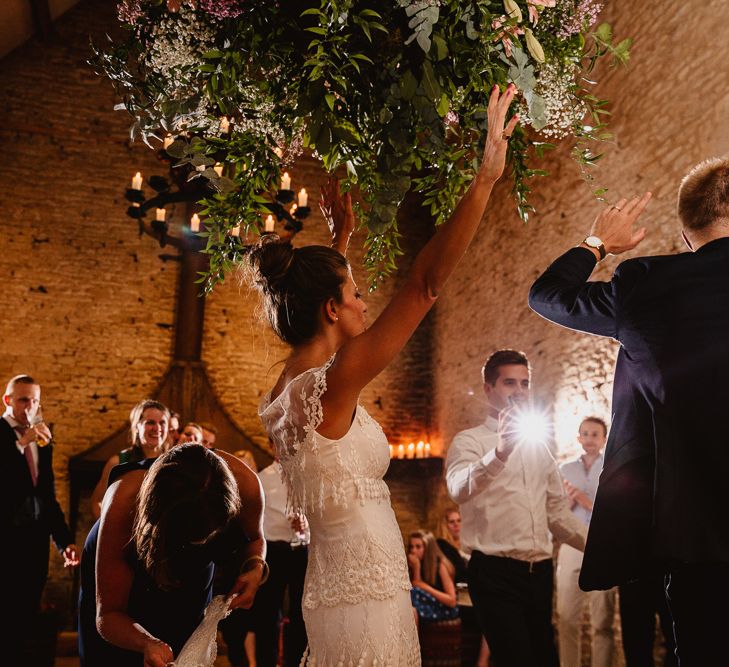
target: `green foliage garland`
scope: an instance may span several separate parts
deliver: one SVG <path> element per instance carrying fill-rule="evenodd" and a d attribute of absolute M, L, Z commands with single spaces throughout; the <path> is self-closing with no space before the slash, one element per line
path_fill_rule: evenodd
<path fill-rule="evenodd" d="M 477 170 L 486 127 L 485 103 L 492 87 L 513 81 L 519 87 L 522 122 L 510 143 L 509 159 L 514 177 L 513 191 L 522 220 L 529 219 L 529 178 L 544 173 L 529 167 L 532 152 L 543 153 L 552 138 L 576 137 L 575 158 L 587 166 L 597 159 L 585 142 L 608 137 L 604 130 L 605 103 L 592 95 L 584 73 L 606 54 L 626 62 L 631 40 L 614 45 L 607 23 L 592 31 L 601 5 L 591 0 L 126 0 L 119 4 L 119 17 L 129 33 L 125 41 L 94 48 L 93 64 L 113 82 L 134 122 L 130 133 L 153 147 L 168 134 L 176 138 L 166 150 L 177 165 L 192 164 L 192 176 L 208 179 L 213 193 L 203 199 L 210 269 L 203 282 L 209 291 L 239 259 L 240 241 L 229 232 L 239 224 L 243 235 L 257 230 L 280 181 L 283 169 L 305 148 L 311 149 L 329 172 L 343 168 L 347 187 L 359 186 L 368 233 L 366 262 L 375 283 L 394 267 L 399 251 L 396 211 L 408 190 L 418 191 L 438 224 L 447 218 Z M 222 177 L 212 167 L 216 161 L 225 165 Z"/>

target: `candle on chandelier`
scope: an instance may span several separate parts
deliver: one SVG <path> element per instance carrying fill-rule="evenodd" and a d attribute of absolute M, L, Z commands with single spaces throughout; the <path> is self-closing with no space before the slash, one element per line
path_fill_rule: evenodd
<path fill-rule="evenodd" d="M 132 184 L 131 188 L 134 190 L 141 190 L 143 181 L 142 177 L 141 172 L 137 172 L 133 178 L 132 180 Z"/>
<path fill-rule="evenodd" d="M 164 139 L 163 142 L 163 149 L 167 149 L 174 141 L 174 137 L 170 134 L 167 134 Z"/>
<path fill-rule="evenodd" d="M 305 189 L 303 188 L 299 191 L 298 196 L 298 206 L 301 207 L 306 207 L 308 202 L 308 195 Z"/>
<path fill-rule="evenodd" d="M 157 208 L 156 211 L 156 220 L 161 222 L 165 222 L 166 210 L 163 208 Z"/>
<path fill-rule="evenodd" d="M 405 457 L 405 448 L 403 444 L 399 444 L 397 448 L 397 458 L 400 459 L 404 459 Z"/>
<path fill-rule="evenodd" d="M 200 228 L 200 219 L 197 213 L 194 213 L 191 218 L 190 223 L 190 228 L 192 232 L 199 232 Z"/>
<path fill-rule="evenodd" d="M 284 172 L 284 173 L 281 180 L 281 190 L 290 190 L 291 183 L 291 179 L 288 173 L 289 172 Z"/>
<path fill-rule="evenodd" d="M 415 458 L 415 443 L 409 443 L 407 447 L 407 459 L 411 459 Z"/>
<path fill-rule="evenodd" d="M 273 232 L 275 223 L 274 219 L 272 215 L 268 215 L 268 216 L 265 221 L 264 226 L 264 232 L 269 233 Z"/>
<path fill-rule="evenodd" d="M 289 211 L 292 216 L 293 216 L 298 207 L 297 204 L 293 204 Z"/>
<path fill-rule="evenodd" d="M 229 119 L 225 116 L 223 116 L 220 120 L 220 131 L 225 134 L 229 131 L 230 127 L 230 123 Z"/>
<path fill-rule="evenodd" d="M 223 166 L 220 162 L 216 162 L 213 168 L 216 173 L 218 177 L 222 177 L 223 173 Z"/>
<path fill-rule="evenodd" d="M 389 444 L 389 455 L 391 459 L 394 457 L 394 448 L 392 444 Z"/>
<path fill-rule="evenodd" d="M 431 455 L 431 447 L 430 443 L 425 443 L 424 450 L 424 457 L 428 459 Z"/>
<path fill-rule="evenodd" d="M 424 445 L 423 441 L 419 441 L 416 446 L 415 448 L 416 458 L 420 459 L 425 457 L 424 456 Z"/>

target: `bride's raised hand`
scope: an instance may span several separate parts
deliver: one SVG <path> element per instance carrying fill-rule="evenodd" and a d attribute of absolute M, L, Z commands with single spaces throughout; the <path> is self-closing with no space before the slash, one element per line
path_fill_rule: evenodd
<path fill-rule="evenodd" d="M 499 92 L 498 84 L 494 86 L 488 103 L 488 131 L 483 158 L 477 178 L 492 182 L 498 181 L 504 170 L 508 143 L 509 138 L 513 132 L 519 119 L 518 113 L 514 115 L 505 127 L 506 115 L 517 91 L 516 86 L 511 82 L 503 93 Z"/>
<path fill-rule="evenodd" d="M 342 198 L 338 179 L 330 175 L 326 186 L 321 188 L 321 199 L 319 203 L 320 209 L 329 227 L 332 237 L 332 247 L 345 256 L 348 244 L 355 227 L 355 216 L 353 211 L 350 193 L 346 193 Z"/>

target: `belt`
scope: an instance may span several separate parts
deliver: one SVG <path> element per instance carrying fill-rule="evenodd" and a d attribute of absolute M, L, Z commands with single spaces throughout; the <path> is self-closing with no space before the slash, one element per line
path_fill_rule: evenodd
<path fill-rule="evenodd" d="M 486 555 L 479 551 L 474 551 L 473 555 L 485 560 L 516 571 L 532 573 L 541 572 L 547 569 L 552 568 L 553 564 L 551 558 L 533 561 L 522 560 L 501 556 Z"/>

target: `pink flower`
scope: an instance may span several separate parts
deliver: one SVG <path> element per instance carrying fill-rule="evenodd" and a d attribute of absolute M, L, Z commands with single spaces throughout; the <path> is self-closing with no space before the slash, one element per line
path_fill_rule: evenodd
<path fill-rule="evenodd" d="M 524 29 L 518 26 L 511 26 L 503 27 L 507 19 L 506 15 L 495 19 L 492 22 L 492 29 L 499 31 L 494 38 L 494 41 L 502 41 L 507 58 L 510 57 L 512 52 L 512 38 L 514 38 L 524 34 Z"/>
<path fill-rule="evenodd" d="M 199 0 L 200 9 L 213 16 L 220 19 L 230 18 L 234 18 L 240 15 L 244 10 L 246 4 L 245 0 Z"/>
<path fill-rule="evenodd" d="M 532 24 L 536 25 L 538 21 L 540 8 L 549 7 L 555 7 L 556 3 L 556 0 L 527 0 L 528 6 L 529 17 Z"/>

